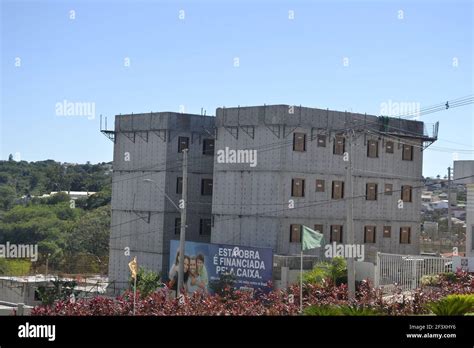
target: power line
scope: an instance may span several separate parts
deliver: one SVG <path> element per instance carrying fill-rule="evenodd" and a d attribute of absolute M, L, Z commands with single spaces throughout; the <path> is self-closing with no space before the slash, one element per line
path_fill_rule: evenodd
<path fill-rule="evenodd" d="M 355 199 L 364 198 L 368 195 L 364 194 L 350 197 L 345 197 L 341 199 L 329 199 L 321 201 L 311 201 L 304 203 L 300 206 L 295 207 L 263 212 L 263 214 L 268 214 L 289 211 L 291 211 L 313 207 L 326 204 L 337 204 L 345 201 L 351 199 Z M 159 230 L 154 230 L 156 231 L 151 231 L 139 233 L 123 235 L 112 237 L 109 239 L 117 239 L 127 237 L 160 232 Z M 388 193 L 394 193 L 398 192 L 402 193 L 403 189 L 398 189 L 400 190 L 382 191 L 378 192 L 377 195 L 388 195 Z M 262 215 L 262 213 L 257 214 L 246 214 L 245 217 L 278 217 L 273 215 Z M 236 216 L 228 218 L 222 219 L 217 220 L 217 222 L 221 222 L 233 220 L 243 218 L 240 216 Z M 461 177 L 453 180 L 451 182 L 465 179 L 474 177 L 474 175 L 470 175 L 469 176 Z M 419 186 L 412 186 L 411 189 L 414 190 L 420 189 L 425 187 L 425 185 L 421 185 Z M 231 215 L 229 214 L 217 214 L 213 213 L 212 215 Z M 175 229 L 174 226 L 173 228 L 165 231 L 171 231 Z M 301 217 L 294 217 L 295 219 L 299 219 Z M 287 201 L 286 204 L 290 204 Z"/>

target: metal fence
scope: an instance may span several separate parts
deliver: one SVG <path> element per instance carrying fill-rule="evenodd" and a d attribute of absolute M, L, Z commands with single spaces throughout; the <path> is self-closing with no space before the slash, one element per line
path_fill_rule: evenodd
<path fill-rule="evenodd" d="M 400 287 L 404 290 L 411 290 L 419 287 L 421 277 L 425 275 L 434 275 L 452 271 L 452 260 L 446 258 L 415 255 L 405 255 L 395 254 L 377 253 L 377 264 L 375 273 L 375 286 L 383 286 L 396 285 Z"/>

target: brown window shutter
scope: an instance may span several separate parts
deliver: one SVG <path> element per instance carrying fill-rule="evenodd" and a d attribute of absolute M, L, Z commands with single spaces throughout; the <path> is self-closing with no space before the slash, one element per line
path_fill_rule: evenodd
<path fill-rule="evenodd" d="M 367 143 L 367 156 L 371 158 L 377 158 L 378 156 L 378 141 L 374 140 L 368 140 Z"/>
<path fill-rule="evenodd" d="M 323 225 L 321 224 L 318 224 L 314 225 L 314 230 L 321 233 L 324 233 L 323 229 Z"/>
<path fill-rule="evenodd" d="M 304 133 L 293 133 L 293 151 L 304 152 L 306 151 L 306 134 Z"/>
<path fill-rule="evenodd" d="M 375 243 L 375 236 L 376 226 L 365 226 L 364 237 L 364 243 Z"/>
<path fill-rule="evenodd" d="M 292 179 L 292 196 L 295 197 L 304 197 L 304 179 L 295 178 L 297 179 Z"/>
<path fill-rule="evenodd" d="M 391 236 L 391 226 L 384 226 L 383 229 L 383 237 L 386 238 L 390 238 Z"/>
<path fill-rule="evenodd" d="M 410 244 L 411 234 L 411 228 L 409 227 L 401 227 L 400 230 L 400 244 Z"/>
<path fill-rule="evenodd" d="M 392 195 L 393 189 L 393 185 L 391 184 L 385 184 L 384 193 L 386 195 Z"/>
<path fill-rule="evenodd" d="M 366 186 L 366 200 L 377 200 L 377 184 L 373 183 L 367 183 Z"/>
<path fill-rule="evenodd" d="M 342 199 L 343 197 L 344 187 L 344 183 L 341 181 L 333 181 L 332 184 L 332 198 L 335 199 Z"/>
<path fill-rule="evenodd" d="M 326 147 L 326 135 L 317 135 L 317 146 L 320 147 Z"/>
<path fill-rule="evenodd" d="M 411 161 L 413 160 L 413 147 L 414 146 L 410 145 L 403 144 L 402 151 L 402 160 L 406 160 Z"/>
<path fill-rule="evenodd" d="M 316 182 L 316 192 L 324 192 L 325 190 L 325 180 L 321 180 L 317 179 Z"/>
<path fill-rule="evenodd" d="M 394 151 L 394 143 L 391 141 L 387 141 L 386 144 L 386 153 L 392 153 L 393 155 Z"/>
<path fill-rule="evenodd" d="M 402 186 L 402 195 L 401 200 L 402 198 L 403 202 L 412 202 L 412 187 L 407 185 L 403 185 L 405 186 Z"/>
<path fill-rule="evenodd" d="M 338 135 L 336 137 L 335 135 L 334 148 L 333 153 L 337 155 L 343 155 L 345 150 L 345 140 L 344 136 Z"/>
<path fill-rule="evenodd" d="M 330 238 L 330 242 L 336 242 L 341 243 L 342 241 L 342 225 L 331 225 Z"/>
<path fill-rule="evenodd" d="M 301 225 L 296 224 L 292 224 L 291 226 L 290 224 L 290 242 L 294 243 L 301 242 Z"/>

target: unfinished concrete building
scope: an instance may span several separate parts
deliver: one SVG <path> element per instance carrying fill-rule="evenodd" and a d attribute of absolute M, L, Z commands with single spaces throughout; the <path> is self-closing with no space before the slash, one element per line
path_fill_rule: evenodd
<path fill-rule="evenodd" d="M 128 264 L 133 256 L 137 256 L 139 265 L 151 270 L 167 274 L 170 242 L 171 239 L 179 239 L 180 213 L 170 200 L 177 204 L 181 198 L 182 182 L 182 150 L 188 148 L 188 201 L 193 202 L 187 213 L 187 240 L 205 242 L 210 242 L 211 224 L 211 205 L 214 144 L 214 117 L 166 112 L 144 114 L 120 115 L 115 117 L 115 127 L 113 131 L 102 130 L 114 143 L 113 182 L 112 185 L 112 215 L 110 245 L 109 276 L 112 288 L 119 290 L 128 287 L 129 272 Z M 170 199 L 165 197 L 164 192 Z"/>
<path fill-rule="evenodd" d="M 164 191 L 175 204 L 181 197 L 182 150 L 189 147 L 188 210 L 186 240 L 273 248 L 275 255 L 297 255 L 301 249 L 301 226 L 305 225 L 324 232 L 326 242 L 346 243 L 346 204 L 351 195 L 345 191 L 347 135 L 349 129 L 353 130 L 352 150 L 354 202 L 354 230 L 356 243 L 365 245 L 366 260 L 373 260 L 377 251 L 406 254 L 418 254 L 419 244 L 423 148 L 436 141 L 437 125 L 429 135 L 422 122 L 284 105 L 217 109 L 216 117 L 165 112 L 116 116 L 114 131 L 102 131 L 115 142 L 112 200 L 112 228 L 110 245 L 109 277 L 115 289 L 126 288 L 129 276 L 128 263 L 135 254 L 141 266 L 168 274 L 170 239 L 179 239 L 180 213 L 163 193 Z M 254 161 L 242 161 L 228 156 L 231 150 L 256 150 Z"/>
<path fill-rule="evenodd" d="M 218 161 L 217 156 L 214 164 L 213 225 L 211 242 L 247 245 L 273 248 L 276 255 L 297 255 L 301 249 L 301 227 L 306 225 L 324 233 L 326 242 L 346 243 L 346 206 L 349 196 L 345 189 L 346 164 L 344 160 L 347 144 L 347 129 L 353 129 L 355 139 L 352 143 L 353 158 L 354 224 L 355 243 L 365 245 L 366 260 L 374 260 L 376 251 L 406 254 L 418 254 L 419 243 L 423 148 L 436 140 L 437 124 L 430 135 L 425 131 L 423 122 L 408 120 L 284 105 L 231 108 L 219 108 L 216 112 L 216 152 L 227 148 L 236 150 L 257 149 L 257 164 L 253 166 L 235 161 Z"/>

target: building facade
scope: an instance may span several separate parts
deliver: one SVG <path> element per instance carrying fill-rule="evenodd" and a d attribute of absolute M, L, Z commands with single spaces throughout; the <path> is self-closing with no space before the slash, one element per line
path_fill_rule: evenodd
<path fill-rule="evenodd" d="M 171 201 L 177 204 L 181 196 L 182 149 L 189 149 L 187 223 L 186 240 L 272 248 L 276 255 L 297 255 L 301 249 L 301 227 L 306 225 L 324 233 L 326 242 L 347 243 L 346 206 L 349 199 L 354 201 L 353 215 L 355 243 L 365 245 L 366 260 L 374 260 L 376 251 L 417 255 L 419 247 L 423 147 L 436 139 L 426 133 L 422 122 L 286 105 L 263 106 L 216 109 L 216 117 L 165 112 L 116 116 L 114 130 L 103 132 L 115 142 L 112 199 L 112 227 L 110 245 L 109 278 L 115 288 L 128 286 L 128 264 L 135 255 L 140 266 L 163 273 L 165 279 L 169 269 L 169 247 L 171 239 L 179 239 L 180 213 Z M 352 150 L 353 198 L 346 188 L 349 143 Z"/>
<path fill-rule="evenodd" d="M 474 257 L 474 161 L 465 160 L 463 161 L 454 161 L 454 180 L 456 184 L 466 184 L 467 191 L 466 198 L 466 256 L 470 257 Z"/>
<path fill-rule="evenodd" d="M 114 161 L 112 185 L 112 215 L 110 245 L 109 278 L 115 289 L 127 288 L 129 276 L 128 262 L 135 256 L 142 267 L 167 274 L 170 240 L 179 239 L 180 213 L 176 207 L 181 199 L 183 150 L 188 148 L 188 200 L 193 205 L 188 209 L 186 239 L 193 241 L 210 242 L 214 135 L 214 117 L 166 112 L 155 113 L 116 116 L 114 131 L 108 133 L 114 141 Z"/>
<path fill-rule="evenodd" d="M 351 195 L 346 191 L 346 150 L 348 146 L 347 129 L 353 129 L 352 152 L 354 203 L 353 215 L 355 243 L 365 245 L 366 260 L 374 260 L 376 251 L 406 254 L 417 254 L 419 250 L 420 216 L 421 205 L 423 144 L 434 140 L 425 133 L 422 122 L 372 116 L 284 105 L 217 109 L 216 116 L 217 137 L 216 142 L 216 151 L 224 149 L 257 149 L 257 165 L 253 166 L 245 163 L 219 163 L 217 156 L 214 165 L 214 190 L 212 211 L 214 220 L 211 242 L 272 247 L 276 254 L 289 255 L 299 254 L 301 247 L 301 226 L 305 225 L 323 232 L 326 242 L 346 243 L 346 204 Z"/>

